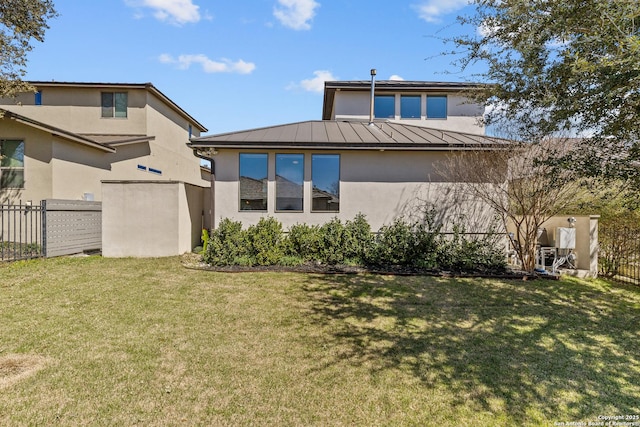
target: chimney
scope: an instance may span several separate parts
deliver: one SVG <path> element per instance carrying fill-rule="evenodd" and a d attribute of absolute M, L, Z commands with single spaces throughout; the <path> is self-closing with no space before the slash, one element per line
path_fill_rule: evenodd
<path fill-rule="evenodd" d="M 371 90 L 370 109 L 370 113 L 369 124 L 372 125 L 374 120 L 374 113 L 375 83 L 376 69 L 371 69 L 370 73 L 371 75 Z"/>

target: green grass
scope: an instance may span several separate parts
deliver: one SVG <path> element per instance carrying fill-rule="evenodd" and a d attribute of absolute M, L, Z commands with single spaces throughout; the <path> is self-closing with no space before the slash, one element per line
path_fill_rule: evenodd
<path fill-rule="evenodd" d="M 460 425 L 552 425 L 556 422 L 598 421 L 598 416 L 640 414 L 640 288 L 599 281 L 514 281 L 361 275 L 322 275 L 265 273 L 226 274 L 183 269 L 178 258 L 142 260 L 89 258 L 48 259 L 0 265 L 0 425 Z"/>

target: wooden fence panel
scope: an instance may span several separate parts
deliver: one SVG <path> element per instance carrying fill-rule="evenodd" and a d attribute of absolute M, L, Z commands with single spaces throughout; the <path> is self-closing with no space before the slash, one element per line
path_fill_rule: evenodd
<path fill-rule="evenodd" d="M 80 253 L 86 251 L 102 250 L 102 206 L 101 202 L 48 199 L 44 202 L 45 214 L 44 223 L 45 257 L 50 257 Z"/>

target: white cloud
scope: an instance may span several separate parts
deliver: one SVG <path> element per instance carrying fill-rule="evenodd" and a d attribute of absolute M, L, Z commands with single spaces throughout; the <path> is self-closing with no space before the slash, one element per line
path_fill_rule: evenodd
<path fill-rule="evenodd" d="M 405 79 L 400 76 L 395 74 L 389 77 L 389 80 L 394 81 L 402 81 Z"/>
<path fill-rule="evenodd" d="M 322 70 L 318 70 L 313 72 L 315 77 L 309 79 L 305 79 L 298 83 L 293 83 L 288 86 L 287 89 L 296 89 L 300 88 L 306 91 L 311 92 L 322 93 L 324 90 L 324 85 L 325 81 L 333 81 L 338 79 L 330 71 Z"/>
<path fill-rule="evenodd" d="M 418 12 L 420 18 L 430 23 L 436 23 L 440 22 L 440 17 L 463 8 L 469 4 L 469 0 L 428 0 L 413 6 Z"/>
<path fill-rule="evenodd" d="M 192 0 L 125 0 L 126 4 L 133 7 L 146 7 L 154 10 L 153 14 L 155 18 L 161 21 L 165 21 L 179 25 L 198 22 L 201 18 L 199 6 L 193 4 Z"/>
<path fill-rule="evenodd" d="M 204 72 L 209 73 L 228 73 L 249 74 L 254 71 L 256 67 L 254 63 L 239 60 L 234 62 L 228 59 L 223 58 L 218 61 L 211 60 L 205 54 L 199 54 L 181 55 L 175 58 L 170 55 L 165 53 L 160 55 L 158 59 L 161 63 L 170 64 L 175 64 L 180 69 L 188 69 L 193 64 L 199 64 Z"/>
<path fill-rule="evenodd" d="M 283 26 L 296 30 L 309 30 L 311 27 L 309 21 L 311 21 L 315 15 L 315 10 L 321 5 L 313 0 L 278 0 L 278 2 L 283 8 L 274 7 L 274 15 L 280 22 Z"/>

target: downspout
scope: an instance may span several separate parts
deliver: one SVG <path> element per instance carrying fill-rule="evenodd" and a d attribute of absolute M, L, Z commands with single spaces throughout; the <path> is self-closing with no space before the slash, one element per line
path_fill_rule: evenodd
<path fill-rule="evenodd" d="M 216 180 L 215 175 L 215 162 L 213 157 L 208 157 L 200 154 L 199 150 L 194 147 L 193 152 L 196 157 L 210 162 L 211 167 L 210 180 L 210 224 L 211 230 L 215 230 L 215 184 Z M 216 153 L 215 148 L 213 151 L 214 155 Z"/>
<path fill-rule="evenodd" d="M 370 106 L 370 110 L 369 125 L 373 125 L 374 119 L 374 110 L 375 88 L 375 83 L 376 69 L 371 69 L 370 73 L 371 75 L 371 85 Z"/>

